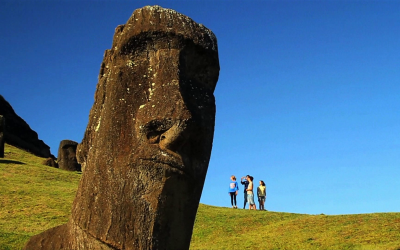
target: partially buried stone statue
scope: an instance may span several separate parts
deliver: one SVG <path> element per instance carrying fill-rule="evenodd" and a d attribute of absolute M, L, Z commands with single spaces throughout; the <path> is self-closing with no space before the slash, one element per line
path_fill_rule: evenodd
<path fill-rule="evenodd" d="M 81 171 L 81 165 L 77 162 L 76 153 L 78 143 L 74 141 L 70 140 L 62 140 L 60 143 L 59 147 L 57 161 L 58 159 L 58 167 L 65 170 L 72 171 Z"/>
<path fill-rule="evenodd" d="M 89 123 L 82 143 L 78 145 L 77 160 L 81 163 L 83 174 L 73 206 L 71 217 L 67 224 L 48 230 L 31 238 L 24 249 L 171 249 L 176 250 L 189 248 L 193 226 L 209 162 L 213 138 L 215 115 L 215 102 L 213 93 L 219 74 L 219 64 L 216 38 L 210 30 L 177 12 L 156 6 L 136 10 L 126 24 L 117 27 L 111 49 L 105 52 L 95 96 L 95 102 L 90 113 Z"/>

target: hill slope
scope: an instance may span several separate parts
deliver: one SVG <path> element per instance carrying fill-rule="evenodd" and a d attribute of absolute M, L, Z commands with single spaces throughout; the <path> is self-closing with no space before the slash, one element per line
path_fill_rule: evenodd
<path fill-rule="evenodd" d="M 389 249 L 396 250 L 400 249 L 400 213 L 385 213 L 333 216 L 297 214 L 277 212 L 253 211 L 209 206 L 200 204 L 192 238 L 191 249 L 360 249 Z M 0 249 L 21 249 L 25 243 L 31 236 L 67 221 L 81 174 L 57 169 L 42 165 L 43 159 L 6 144 L 5 158 L 0 160 Z"/>

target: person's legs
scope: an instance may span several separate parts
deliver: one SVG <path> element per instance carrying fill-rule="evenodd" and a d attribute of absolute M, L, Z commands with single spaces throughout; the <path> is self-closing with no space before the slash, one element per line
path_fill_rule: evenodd
<path fill-rule="evenodd" d="M 253 209 L 254 210 L 256 210 L 256 206 L 254 200 L 254 196 L 255 195 L 251 194 L 251 198 L 249 203 L 250 205 Z"/>
<path fill-rule="evenodd" d="M 235 208 L 237 208 L 237 204 L 236 195 L 237 194 L 233 193 L 234 204 Z"/>
<path fill-rule="evenodd" d="M 264 196 L 262 204 L 263 208 L 264 211 L 265 209 L 265 198 L 266 200 L 265 196 Z"/>
<path fill-rule="evenodd" d="M 265 210 L 264 204 L 265 200 L 265 197 L 262 197 L 261 202 L 261 206 L 260 210 Z"/>
<path fill-rule="evenodd" d="M 232 208 L 234 206 L 234 202 L 233 204 L 234 198 L 234 193 L 230 192 L 229 195 L 230 193 L 231 202 Z"/>
<path fill-rule="evenodd" d="M 249 210 L 254 209 L 255 209 L 254 196 L 253 194 L 247 194 L 249 206 Z"/>
<path fill-rule="evenodd" d="M 247 198 L 247 194 L 248 193 L 244 192 L 244 205 L 243 209 L 245 209 L 248 197 Z"/>

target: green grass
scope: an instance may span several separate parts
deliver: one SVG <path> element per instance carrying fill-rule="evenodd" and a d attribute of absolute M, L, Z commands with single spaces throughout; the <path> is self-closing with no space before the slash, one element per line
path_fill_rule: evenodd
<path fill-rule="evenodd" d="M 384 213 L 328 216 L 324 215 L 314 215 L 242 210 L 201 205 L 197 215 L 192 240 L 191 249 L 330 249 L 386 249 L 400 249 L 400 213 Z"/>
<path fill-rule="evenodd" d="M 254 211 L 217 207 L 200 204 L 194 228 L 191 245 L 191 250 L 202 249 L 318 249 L 396 250 L 400 250 L 400 213 L 383 213 L 333 216 L 298 214 L 280 212 L 260 211 Z M 0 160 L 0 250 L 11 249 L 21 249 L 30 237 L 52 227 L 65 223 L 70 215 L 71 207 L 81 174 L 61 170 L 42 165 L 44 159 L 32 155 L 24 151 L 6 144 L 5 158 Z"/>
<path fill-rule="evenodd" d="M 27 240 L 32 236 L 44 230 L 66 222 L 70 213 L 72 203 L 80 178 L 80 174 L 73 172 L 69 172 L 43 165 L 44 158 L 37 157 L 15 147 L 5 144 L 5 158 L 0 158 L 0 249 L 21 249 Z"/>

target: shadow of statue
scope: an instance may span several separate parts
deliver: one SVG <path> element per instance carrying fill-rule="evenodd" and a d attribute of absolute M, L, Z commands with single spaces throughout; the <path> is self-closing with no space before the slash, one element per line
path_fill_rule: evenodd
<path fill-rule="evenodd" d="M 25 165 L 25 163 L 18 161 L 12 160 L 0 159 L 0 163 L 9 164 L 16 164 Z"/>

